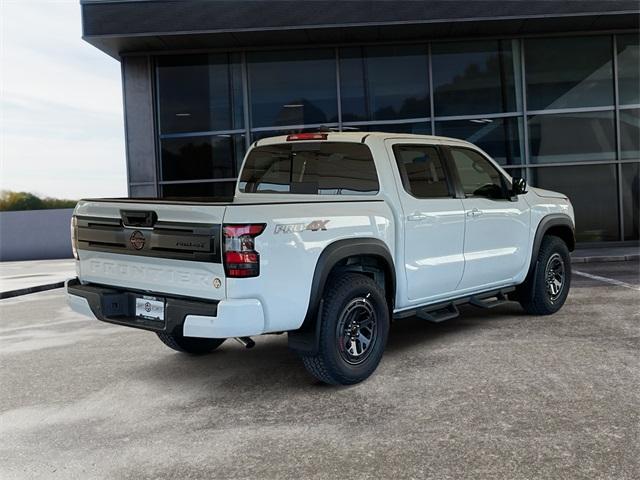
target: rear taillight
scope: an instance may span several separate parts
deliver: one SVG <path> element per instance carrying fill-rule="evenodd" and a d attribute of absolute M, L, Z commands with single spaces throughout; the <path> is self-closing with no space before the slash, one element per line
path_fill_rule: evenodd
<path fill-rule="evenodd" d="M 264 231 L 265 224 L 223 224 L 224 248 L 223 252 L 226 277 L 239 278 L 255 277 L 259 275 L 260 259 L 259 253 L 255 249 L 255 238 Z"/>

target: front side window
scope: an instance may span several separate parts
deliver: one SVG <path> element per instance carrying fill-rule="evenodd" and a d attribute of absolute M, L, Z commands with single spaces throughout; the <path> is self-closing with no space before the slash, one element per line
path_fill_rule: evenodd
<path fill-rule="evenodd" d="M 330 195 L 365 195 L 376 194 L 379 189 L 378 177 L 370 149 L 365 145 L 357 143 L 335 142 L 296 142 L 296 143 L 261 146 L 255 148 L 249 153 L 240 177 L 239 190 L 245 193 L 280 193 Z"/>
<path fill-rule="evenodd" d="M 421 145 L 396 145 L 393 149 L 405 190 L 413 196 L 420 199 L 450 197 L 451 193 L 448 184 L 443 162 L 436 147 Z"/>
<path fill-rule="evenodd" d="M 464 192 L 467 197 L 482 197 L 494 199 L 501 199 L 505 198 L 505 188 L 503 176 L 500 173 L 489 161 L 476 151 L 466 148 L 450 147 L 450 151 L 460 179 Z"/>

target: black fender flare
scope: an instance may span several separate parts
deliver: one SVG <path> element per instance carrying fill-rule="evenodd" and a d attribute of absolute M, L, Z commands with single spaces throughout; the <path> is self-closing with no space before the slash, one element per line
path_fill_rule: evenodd
<path fill-rule="evenodd" d="M 537 227 L 532 246 L 531 258 L 529 268 L 524 283 L 529 283 L 534 276 L 535 272 L 538 267 L 538 254 L 543 239 L 549 230 L 555 227 L 567 227 L 571 232 L 571 241 L 568 246 L 571 251 L 575 248 L 575 227 L 571 218 L 565 214 L 555 213 L 553 214 L 548 214 L 542 218 Z"/>
<path fill-rule="evenodd" d="M 381 260 L 385 269 L 385 289 L 390 311 L 392 311 L 396 288 L 396 274 L 393 259 L 387 245 L 381 240 L 373 238 L 356 238 L 338 240 L 328 245 L 321 253 L 316 264 L 310 291 L 310 296 L 307 311 L 303 323 L 299 329 L 288 333 L 288 347 L 300 353 L 310 355 L 317 353 L 319 338 L 319 314 L 321 310 L 322 296 L 327 281 L 332 270 L 340 261 L 352 256 L 372 256 Z"/>

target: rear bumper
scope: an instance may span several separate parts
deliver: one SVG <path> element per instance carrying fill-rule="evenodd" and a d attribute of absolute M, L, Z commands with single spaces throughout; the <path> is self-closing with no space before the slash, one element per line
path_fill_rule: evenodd
<path fill-rule="evenodd" d="M 110 288 L 91 284 L 82 285 L 77 278 L 66 281 L 66 286 L 68 297 L 68 303 L 71 309 L 83 315 L 106 322 L 157 332 L 180 333 L 189 337 L 214 338 L 225 338 L 258 335 L 264 333 L 265 327 L 264 312 L 261 302 L 256 299 L 226 300 L 219 301 L 202 301 L 158 295 L 165 298 L 165 320 L 164 324 L 151 320 L 146 320 L 135 316 L 135 298 L 144 292 Z"/>

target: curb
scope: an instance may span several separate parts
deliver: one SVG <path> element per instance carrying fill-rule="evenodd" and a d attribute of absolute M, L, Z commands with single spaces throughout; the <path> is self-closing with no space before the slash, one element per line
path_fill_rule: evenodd
<path fill-rule="evenodd" d="M 573 256 L 570 263 L 593 263 L 616 262 L 623 261 L 640 260 L 640 254 L 630 254 L 628 255 L 622 255 L 600 256 L 574 257 Z"/>
<path fill-rule="evenodd" d="M 63 281 L 54 283 L 24 288 L 10 291 L 0 292 L 0 299 L 6 299 L 18 296 L 50 290 L 63 287 L 65 282 Z"/>

